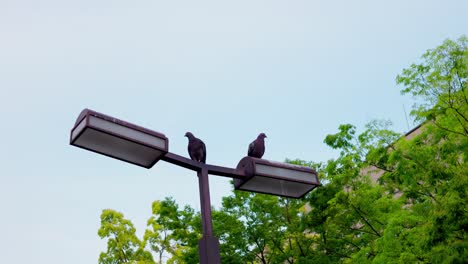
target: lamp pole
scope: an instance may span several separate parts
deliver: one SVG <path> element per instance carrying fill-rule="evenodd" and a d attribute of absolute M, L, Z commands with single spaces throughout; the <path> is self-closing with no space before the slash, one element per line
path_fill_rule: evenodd
<path fill-rule="evenodd" d="M 217 264 L 221 263 L 219 242 L 218 238 L 213 235 L 209 186 L 209 179 L 208 175 L 211 174 L 232 178 L 242 178 L 246 176 L 237 170 L 230 168 L 205 164 L 191 160 L 173 153 L 169 152 L 161 159 L 165 161 L 188 169 L 196 171 L 198 176 L 200 197 L 201 218 L 203 235 L 199 242 L 199 252 L 200 264 Z"/>
<path fill-rule="evenodd" d="M 208 172 L 206 168 L 201 169 L 203 170 L 198 171 L 198 175 L 200 195 L 201 215 L 202 224 L 203 236 L 199 242 L 199 253 L 200 263 L 209 263 L 211 264 L 220 263 L 220 255 L 219 242 L 218 238 L 213 236 L 212 225 L 211 210 L 211 206 L 209 188 Z"/>

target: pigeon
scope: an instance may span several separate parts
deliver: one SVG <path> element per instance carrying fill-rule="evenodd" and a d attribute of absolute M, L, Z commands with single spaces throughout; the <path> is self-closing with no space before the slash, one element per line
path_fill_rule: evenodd
<path fill-rule="evenodd" d="M 248 156 L 258 158 L 262 158 L 263 155 L 265 151 L 265 144 L 264 140 L 267 136 L 263 133 L 260 133 L 257 138 L 257 139 L 250 143 L 249 145 L 248 152 Z"/>
<path fill-rule="evenodd" d="M 188 149 L 189 155 L 192 160 L 204 163 L 206 162 L 206 149 L 205 145 L 203 141 L 195 137 L 191 132 L 187 132 L 184 137 L 187 137 L 189 141 L 188 145 Z"/>

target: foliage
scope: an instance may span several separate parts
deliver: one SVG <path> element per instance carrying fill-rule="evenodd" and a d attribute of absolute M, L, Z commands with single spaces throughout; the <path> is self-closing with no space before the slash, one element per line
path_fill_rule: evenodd
<path fill-rule="evenodd" d="M 100 253 L 99 260 L 99 264 L 117 264 L 124 263 L 147 264 L 154 263 L 151 253 L 145 250 L 144 249 L 144 244 L 137 237 L 135 233 L 135 229 L 130 221 L 124 218 L 123 214 L 110 209 L 105 209 L 101 215 L 101 226 L 98 231 L 98 235 L 102 238 L 107 238 L 107 252 Z"/>
<path fill-rule="evenodd" d="M 414 64 L 397 78 L 397 82 L 404 85 L 403 93 L 411 93 L 424 103 L 416 106 L 412 113 L 417 119 L 426 122 L 420 129 L 421 133 L 410 140 L 402 139 L 391 145 L 390 150 L 380 161 L 387 172 L 380 179 L 391 192 L 401 191 L 407 204 L 407 208 L 391 218 L 384 238 L 378 242 L 380 247 L 378 259 L 380 263 L 399 262 L 463 263 L 468 258 L 466 237 L 467 222 L 467 175 L 468 169 L 466 162 L 468 151 L 468 94 L 466 88 L 468 77 L 468 38 L 462 37 L 457 41 L 447 40 L 440 46 L 423 54 L 424 63 Z"/>
<path fill-rule="evenodd" d="M 411 94 L 417 99 L 417 103 L 411 113 L 418 121 L 423 122 L 430 120 L 441 129 L 447 130 L 451 132 L 466 136 L 468 135 L 468 89 L 467 85 L 468 81 L 468 37 L 462 36 L 457 41 L 447 40 L 440 46 L 434 49 L 430 49 L 422 56 L 423 62 L 419 64 L 413 64 L 408 68 L 403 70 L 402 74 L 398 75 L 396 79 L 397 83 L 404 86 L 401 92 L 404 94 Z"/>
<path fill-rule="evenodd" d="M 323 185 L 301 199 L 291 199 L 239 191 L 223 198 L 222 207 L 212 212 L 215 235 L 220 239 L 222 263 L 287 263 L 291 264 L 314 263 L 464 263 L 468 257 L 468 245 L 466 232 L 468 227 L 467 202 L 468 192 L 467 161 L 468 149 L 468 96 L 466 86 L 468 75 L 467 65 L 468 61 L 467 38 L 462 37 L 456 41 L 447 40 L 440 46 L 425 53 L 420 64 L 414 64 L 397 76 L 397 83 L 403 86 L 402 93 L 414 95 L 417 102 L 410 114 L 423 124 L 411 136 L 401 135 L 390 130 L 390 121 L 374 121 L 368 124 L 361 133 L 351 124 L 340 125 L 337 133 L 329 135 L 324 140 L 325 144 L 339 151 L 339 156 L 324 163 L 315 163 L 302 160 L 286 160 L 286 162 L 316 168 Z M 110 210 L 103 210 L 99 235 L 108 240 L 108 251 L 100 255 L 100 263 L 147 263 L 154 263 L 146 248 L 154 254 L 159 263 L 198 263 L 198 242 L 201 232 L 200 214 L 188 206 L 180 209 L 172 198 L 153 202 L 151 217 L 143 241 L 138 240 L 130 221 L 123 219 L 123 215 Z"/>
<path fill-rule="evenodd" d="M 171 198 L 166 198 L 165 200 L 153 202 L 152 207 L 153 216 L 151 216 L 147 223 L 149 227 L 146 231 L 143 239 L 148 243 L 151 250 L 158 255 L 158 263 L 165 263 L 163 257 L 167 258 L 167 263 L 194 263 L 198 262 L 198 252 L 197 250 L 199 235 L 202 229 L 198 226 L 201 225 L 200 219 L 195 213 L 193 209 L 187 206 L 181 211 L 175 201 Z"/>

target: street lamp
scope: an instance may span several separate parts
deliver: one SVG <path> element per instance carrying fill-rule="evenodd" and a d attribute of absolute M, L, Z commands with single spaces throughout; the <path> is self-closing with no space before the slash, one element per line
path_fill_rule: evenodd
<path fill-rule="evenodd" d="M 181 156 L 168 151 L 168 140 L 165 135 L 85 108 L 79 115 L 70 135 L 70 144 L 85 149 L 150 169 L 157 161 L 161 160 L 198 172 L 203 236 L 199 242 L 199 255 L 201 264 L 220 264 L 219 239 L 213 236 L 212 228 L 211 209 L 208 175 L 216 175 L 234 179 L 235 189 L 295 198 L 300 198 L 315 188 L 320 185 L 316 171 L 307 167 L 276 162 L 250 157 L 243 158 L 239 163 L 236 169 L 201 163 Z"/>

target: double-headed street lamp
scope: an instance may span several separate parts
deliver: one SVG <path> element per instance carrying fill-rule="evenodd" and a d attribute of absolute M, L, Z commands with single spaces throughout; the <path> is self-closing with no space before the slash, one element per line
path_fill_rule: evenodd
<path fill-rule="evenodd" d="M 208 175 L 222 176 L 234 179 L 235 189 L 253 192 L 264 193 L 293 198 L 300 198 L 315 188 L 320 185 L 316 171 L 307 167 L 269 161 L 251 157 L 244 157 L 238 164 L 236 169 L 206 164 L 191 160 L 176 154 L 169 152 L 169 142 L 167 137 L 163 134 L 99 113 L 85 108 L 79 115 L 70 135 L 70 144 L 85 149 L 140 166 L 149 169 L 158 161 L 162 160 L 197 172 L 199 180 L 202 225 L 203 235 L 199 242 L 199 255 L 201 264 L 220 264 L 219 239 L 213 236 Z"/>

